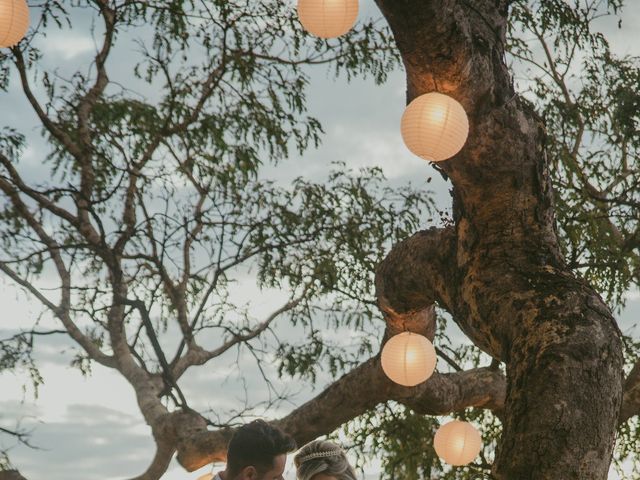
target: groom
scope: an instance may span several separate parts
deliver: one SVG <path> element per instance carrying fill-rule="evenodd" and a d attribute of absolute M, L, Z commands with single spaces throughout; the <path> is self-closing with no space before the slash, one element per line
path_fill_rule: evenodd
<path fill-rule="evenodd" d="M 213 480 L 284 480 L 283 474 L 285 469 L 287 454 L 296 449 L 296 444 L 294 439 L 279 429 L 261 420 L 256 420 L 237 429 L 233 435 L 228 446 L 226 469 L 215 476 Z"/>

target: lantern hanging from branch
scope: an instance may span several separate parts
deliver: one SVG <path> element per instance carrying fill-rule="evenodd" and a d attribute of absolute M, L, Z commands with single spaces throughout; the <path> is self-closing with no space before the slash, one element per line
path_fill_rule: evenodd
<path fill-rule="evenodd" d="M 338 37 L 348 32 L 353 26 L 357 19 L 359 8 L 358 0 L 298 0 L 298 6 L 297 8 L 300 21 L 304 28 L 310 33 L 322 38 L 331 38 Z"/>
<path fill-rule="evenodd" d="M 29 9 L 25 0 L 0 0 L 0 48 L 11 47 L 17 44 L 25 36 L 29 26 Z"/>
<path fill-rule="evenodd" d="M 403 115 L 401 123 L 401 131 L 404 142 L 410 151 L 423 159 L 436 162 L 448 159 L 458 153 L 464 145 L 468 136 L 469 126 L 467 115 L 461 104 L 449 96 L 440 93 L 432 92 L 417 97 L 408 105 Z"/>
<path fill-rule="evenodd" d="M 389 339 L 383 348 L 381 356 L 382 369 L 393 382 L 409 387 L 417 385 L 427 380 L 432 374 L 436 365 L 436 352 L 431 342 L 425 337 L 416 333 L 404 332 Z"/>
<path fill-rule="evenodd" d="M 463 421 L 455 420 L 441 426 L 435 434 L 433 445 L 438 456 L 445 462 L 454 466 L 460 466 L 465 465 L 473 461 L 478 455 L 482 446 L 482 441 L 481 436 L 477 429 L 469 423 Z"/>

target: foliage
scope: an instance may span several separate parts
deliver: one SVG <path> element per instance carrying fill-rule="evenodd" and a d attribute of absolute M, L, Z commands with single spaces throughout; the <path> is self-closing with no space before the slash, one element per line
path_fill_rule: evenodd
<path fill-rule="evenodd" d="M 290 8 L 281 2 L 218 1 L 214 2 L 112 2 L 115 20 L 105 20 L 104 30 L 114 39 L 105 46 L 116 59 L 120 42 L 142 31 L 136 40 L 139 55 L 131 71 L 136 80 L 100 84 L 105 66 L 88 75 L 79 68 L 65 78 L 40 67 L 42 38 L 51 33 L 51 22 L 61 28 L 71 24 L 72 10 L 88 10 L 97 21 L 104 6 L 99 2 L 79 2 L 72 8 L 48 0 L 41 8 L 40 28 L 15 56 L 2 59 L 4 89 L 9 88 L 9 65 L 12 60 L 43 83 L 47 113 L 40 119 L 50 147 L 47 175 L 27 180 L 37 192 L 33 215 L 58 247 L 71 279 L 71 314 L 86 326 L 84 334 L 97 346 L 105 346 L 114 267 L 107 252 L 118 251 L 122 258 L 117 268 L 129 293 L 146 302 L 160 333 L 168 328 L 180 307 L 171 289 L 185 282 L 184 308 L 195 311 L 194 333 L 209 329 L 230 333 L 248 327 L 249 318 L 229 295 L 233 269 L 254 268 L 258 287 L 303 292 L 304 299 L 291 320 L 309 324 L 316 298 L 330 296 L 331 301 L 322 305 L 338 323 L 362 324 L 373 309 L 348 307 L 348 302 L 362 303 L 372 270 L 392 241 L 415 229 L 429 206 L 429 198 L 410 190 L 394 191 L 384 186 L 382 174 L 376 169 L 353 172 L 338 162 L 325 183 L 311 182 L 300 176 L 287 188 L 260 176 L 261 166 L 277 163 L 318 143 L 323 130 L 317 120 L 304 114 L 309 65 L 327 64 L 335 74 L 370 75 L 380 82 L 397 63 L 386 29 L 369 22 L 334 44 L 310 40 L 293 19 Z M 34 238 L 32 229 L 15 203 L 2 203 L 0 241 L 10 255 L 2 260 L 31 286 L 56 270 L 43 238 Z M 1 151 L 13 166 L 18 165 L 25 139 L 15 131 L 5 130 L 0 140 Z M 47 203 L 84 212 L 100 240 L 92 245 L 81 228 Z M 140 322 L 135 310 L 126 315 L 132 339 L 139 340 Z M 139 361 L 158 363 L 147 352 L 149 344 L 140 346 Z M 18 185 L 19 173 L 6 167 L 5 179 Z M 81 203 L 85 190 L 90 191 L 88 202 Z M 85 118 L 78 113 L 85 107 L 89 113 Z"/>
<path fill-rule="evenodd" d="M 546 126 L 548 141 L 547 149 L 556 196 L 556 211 L 561 239 L 570 266 L 587 279 L 614 304 L 624 304 L 624 292 L 639 284 L 640 201 L 638 183 L 640 176 L 640 118 L 636 107 L 640 101 L 640 63 L 638 58 L 615 56 L 606 38 L 598 29 L 602 22 L 614 23 L 611 14 L 620 15 L 622 4 L 620 0 L 599 1 L 583 0 L 563 1 L 544 1 L 514 2 L 508 47 L 515 72 L 526 79 L 517 81 L 526 96 L 534 103 Z M 620 16 L 619 25 L 625 20 Z"/>
<path fill-rule="evenodd" d="M 471 409 L 453 414 L 449 417 L 438 418 L 417 413 L 406 407 L 392 402 L 388 402 L 345 425 L 341 431 L 339 438 L 347 438 L 354 443 L 350 446 L 359 460 L 361 467 L 364 463 L 364 459 L 376 458 L 382 461 L 383 479 L 392 479 L 415 480 L 438 478 L 448 480 L 477 480 L 490 477 L 491 464 L 496 444 L 501 434 L 501 425 L 498 418 L 489 410 L 481 409 Z M 439 426 L 454 418 L 470 422 L 481 431 L 483 440 L 483 449 L 476 462 L 464 467 L 452 467 L 439 460 L 433 448 L 433 438 Z M 448 361 L 438 358 L 438 372 L 444 372 L 465 369 L 476 368 L 487 364 L 490 359 L 470 343 L 461 343 L 452 339 L 447 326 L 451 321 L 444 312 L 440 313 L 435 342 Z"/>
<path fill-rule="evenodd" d="M 225 365 L 229 358 L 218 359 L 231 350 L 253 359 L 274 399 L 286 398 L 286 392 L 274 391 L 271 375 L 314 377 L 318 368 L 337 376 L 358 362 L 376 340 L 378 316 L 371 293 L 374 269 L 391 245 L 419 228 L 431 212 L 430 194 L 410 188 L 390 189 L 379 169 L 352 170 L 336 159 L 327 178 L 311 179 L 301 170 L 287 183 L 270 180 L 268 169 L 300 157 L 322 140 L 322 125 L 305 110 L 310 68 L 326 68 L 331 75 L 371 77 L 381 83 L 399 63 L 387 28 L 377 21 L 361 22 L 357 31 L 330 43 L 313 39 L 302 31 L 289 4 L 279 1 L 60 1 L 46 0 L 33 9 L 35 29 L 29 38 L 0 58 L 0 89 L 10 92 L 20 89 L 37 117 L 45 143 L 40 168 L 35 172 L 23 159 L 26 146 L 39 143 L 31 132 L 5 128 L 0 133 L 0 267 L 4 276 L 42 304 L 79 346 L 72 365 L 89 375 L 93 361 L 118 370 L 126 363 L 148 382 L 164 381 L 163 404 L 170 410 L 188 405 L 177 381 L 190 368 L 210 361 Z M 95 35 L 99 52 L 70 69 L 48 66 L 41 50 L 51 34 L 71 31 Z M 24 330 L 0 343 L 7 368 L 33 368 L 34 377 L 41 381 L 33 361 L 34 334 Z M 351 333 L 351 343 L 325 336 L 326 327 Z M 264 297 L 272 297 L 273 313 L 263 314 Z M 242 298 L 248 287 L 258 298 Z M 263 403 L 257 397 L 246 411 Z M 275 373 L 262 368 L 274 363 Z M 285 332 L 297 328 L 295 338 Z"/>

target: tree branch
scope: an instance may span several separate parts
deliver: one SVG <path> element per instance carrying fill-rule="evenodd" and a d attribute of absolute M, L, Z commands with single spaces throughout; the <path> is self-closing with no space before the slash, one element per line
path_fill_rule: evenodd
<path fill-rule="evenodd" d="M 0 190 L 5 193 L 22 217 L 38 236 L 41 242 L 46 245 L 54 263 L 62 284 L 60 304 L 56 305 L 41 294 L 39 290 L 29 282 L 21 277 L 5 263 L 0 262 L 0 269 L 13 280 L 26 289 L 40 301 L 43 305 L 54 313 L 61 321 L 71 337 L 85 350 L 89 356 L 103 365 L 112 367 L 116 364 L 114 358 L 103 353 L 95 343 L 80 330 L 70 317 L 71 293 L 71 278 L 68 270 L 60 254 L 60 247 L 54 239 L 48 235 L 44 228 L 36 219 L 13 186 L 0 176 Z"/>
<path fill-rule="evenodd" d="M 56 204 L 50 200 L 42 193 L 31 188 L 25 184 L 22 178 L 9 159 L 0 152 L 0 163 L 6 170 L 14 186 L 19 190 L 37 203 L 41 208 L 45 209 L 63 220 L 67 221 L 72 225 L 77 227 L 79 224 L 79 220 L 72 213 Z"/>
<path fill-rule="evenodd" d="M 435 414 L 446 414 L 473 406 L 499 411 L 502 407 L 506 390 L 506 382 L 500 371 L 484 368 L 446 374 L 435 373 L 428 381 L 418 387 L 408 388 L 397 385 L 387 379 L 381 368 L 379 358 L 374 357 L 336 381 L 313 399 L 299 407 L 284 418 L 273 422 L 294 437 L 300 445 L 319 437 L 332 432 L 341 425 L 373 408 L 379 403 L 394 400 L 404 404 L 422 413 Z M 230 434 L 229 430 L 203 431 L 181 439 L 178 443 L 178 461 L 191 472 L 211 462 L 225 459 L 226 443 Z"/>
<path fill-rule="evenodd" d="M 6 471 L 0 471 L 0 480 L 27 480 L 16 470 L 8 470 Z"/>
<path fill-rule="evenodd" d="M 156 451 L 153 460 L 145 472 L 131 479 L 132 480 L 156 480 L 161 477 L 167 470 L 175 453 L 175 449 L 171 443 L 165 442 L 154 437 L 156 441 Z"/>
<path fill-rule="evenodd" d="M 433 339 L 433 322 L 429 322 L 429 317 L 435 314 L 433 310 L 434 303 L 438 302 L 449 311 L 453 311 L 453 296 L 451 288 L 455 274 L 455 248 L 456 236 L 452 227 L 422 231 L 395 245 L 391 251 L 377 269 L 375 282 L 378 305 L 385 317 L 389 334 L 393 335 L 406 330 L 424 334 Z M 431 324 L 431 330 L 424 329 Z"/>
<path fill-rule="evenodd" d="M 82 154 L 81 150 L 69 135 L 61 129 L 57 123 L 49 117 L 40 104 L 31 89 L 27 75 L 27 68 L 21 50 L 17 47 L 13 47 L 11 50 L 14 55 L 16 68 L 17 67 L 24 93 L 33 109 L 48 132 L 57 140 L 76 158 L 81 158 Z"/>
<path fill-rule="evenodd" d="M 202 365 L 214 358 L 218 357 L 236 345 L 247 342 L 255 338 L 265 331 L 280 315 L 294 309 L 304 298 L 304 293 L 297 298 L 290 301 L 269 315 L 266 319 L 251 330 L 246 333 L 233 335 L 235 336 L 216 349 L 208 351 L 201 348 L 193 348 L 188 351 L 186 355 L 180 358 L 176 361 L 172 371 L 175 379 L 180 378 L 189 367 L 197 365 Z"/>
<path fill-rule="evenodd" d="M 147 308 L 143 301 L 138 299 L 131 300 L 124 298 L 122 302 L 135 308 L 139 311 L 148 337 L 159 361 L 166 385 L 171 389 L 175 389 L 180 398 L 180 404 L 183 408 L 188 409 L 188 405 L 185 397 L 177 384 L 176 379 L 167 361 L 155 331 Z"/>

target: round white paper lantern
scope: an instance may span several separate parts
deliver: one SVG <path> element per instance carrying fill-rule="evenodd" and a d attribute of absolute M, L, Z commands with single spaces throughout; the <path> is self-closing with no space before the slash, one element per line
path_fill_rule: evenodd
<path fill-rule="evenodd" d="M 312 34 L 322 38 L 331 38 L 338 37 L 348 32 L 353 26 L 357 19 L 359 8 L 358 0 L 299 0 L 297 9 L 300 21 L 305 29 Z"/>
<path fill-rule="evenodd" d="M 466 465 L 474 460 L 478 455 L 481 449 L 482 443 L 481 435 L 475 427 L 469 423 L 463 421 L 455 420 L 441 426 L 435 434 L 433 445 L 438 456 L 445 462 L 451 465 L 456 466 Z"/>
<path fill-rule="evenodd" d="M 415 386 L 427 380 L 432 374 L 436 365 L 436 352 L 431 342 L 425 336 L 409 332 L 405 332 L 390 338 L 383 348 L 381 356 L 381 362 L 383 370 L 388 377 L 394 382 L 404 386 Z"/>
<path fill-rule="evenodd" d="M 25 36 L 29 26 L 29 11 L 28 6 L 25 0 L 0 0 L 0 48 L 10 47 L 16 44 Z"/>
<path fill-rule="evenodd" d="M 410 151 L 423 159 L 436 162 L 448 159 L 458 153 L 464 145 L 468 136 L 469 126 L 467 115 L 461 104 L 449 96 L 440 93 L 432 92 L 417 97 L 408 105 L 402 117 L 401 128 L 403 140 Z"/>

